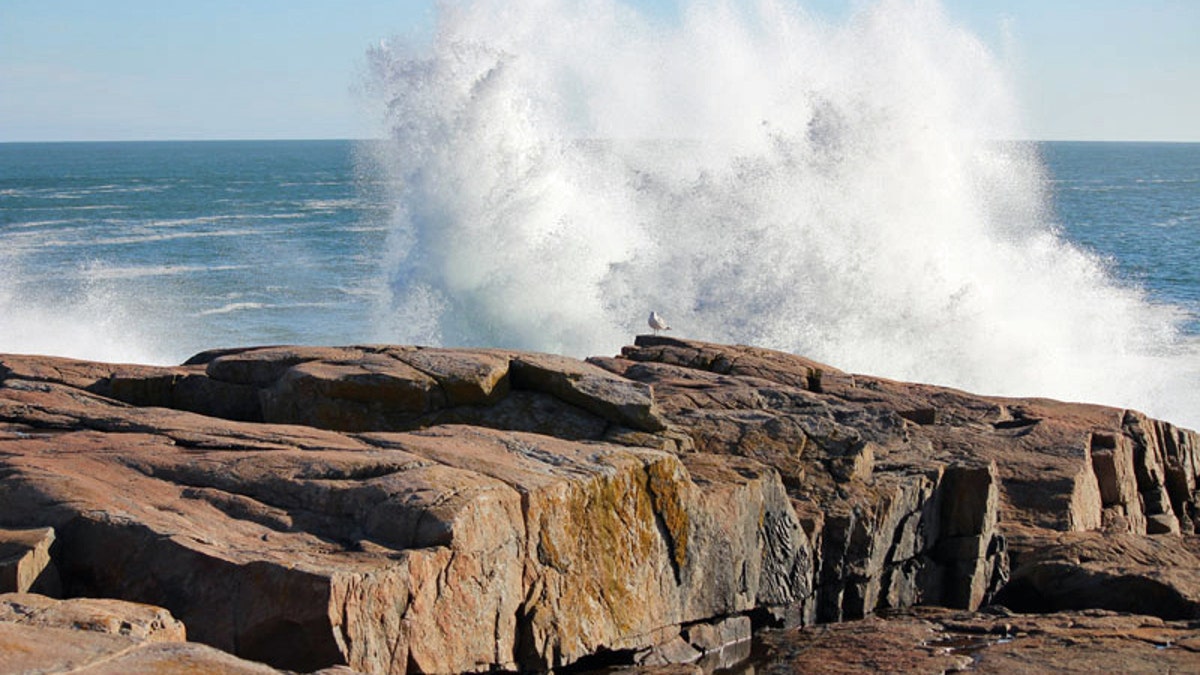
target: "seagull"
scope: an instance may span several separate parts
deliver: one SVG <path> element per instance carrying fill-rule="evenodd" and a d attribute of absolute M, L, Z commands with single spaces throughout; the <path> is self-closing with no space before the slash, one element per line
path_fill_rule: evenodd
<path fill-rule="evenodd" d="M 660 330 L 671 330 L 665 319 L 660 316 L 654 311 L 651 311 L 648 321 L 649 326 L 653 331 L 656 336 Z"/>

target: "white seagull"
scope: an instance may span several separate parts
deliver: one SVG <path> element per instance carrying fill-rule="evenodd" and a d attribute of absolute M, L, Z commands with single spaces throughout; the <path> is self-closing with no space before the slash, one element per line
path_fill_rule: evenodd
<path fill-rule="evenodd" d="M 653 331 L 656 336 L 660 330 L 671 330 L 665 319 L 658 315 L 655 311 L 651 311 L 648 321 L 648 325 Z"/>

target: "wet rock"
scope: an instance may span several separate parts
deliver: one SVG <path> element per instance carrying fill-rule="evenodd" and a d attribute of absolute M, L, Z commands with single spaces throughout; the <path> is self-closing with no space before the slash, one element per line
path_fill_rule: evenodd
<path fill-rule="evenodd" d="M 765 660 L 770 667 L 764 672 L 841 674 L 891 672 L 898 673 L 939 673 L 967 670 L 973 662 L 972 657 L 937 645 L 939 633 L 936 623 L 916 619 L 905 621 L 888 621 L 875 617 L 858 621 L 804 628 L 793 631 L 766 634 L 763 638 L 769 650 Z"/>
<path fill-rule="evenodd" d="M 641 666 L 658 666 L 670 664 L 689 664 L 697 661 L 703 656 L 701 652 L 682 637 L 676 636 L 675 638 L 639 653 L 635 657 L 635 663 Z"/>
<path fill-rule="evenodd" d="M 746 616 L 734 616 L 715 623 L 702 623 L 689 626 L 685 632 L 685 637 L 690 644 L 702 653 L 718 652 L 726 647 L 751 639 L 751 619 Z"/>

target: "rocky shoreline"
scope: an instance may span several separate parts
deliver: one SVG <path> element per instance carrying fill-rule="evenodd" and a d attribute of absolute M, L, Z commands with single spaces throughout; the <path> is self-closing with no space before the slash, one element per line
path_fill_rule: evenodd
<path fill-rule="evenodd" d="M 756 633 L 771 656 L 757 665 L 758 672 L 1036 672 L 1037 667 L 1200 668 L 1200 437 L 1130 410 L 1036 399 L 1006 399 L 849 373 L 796 356 L 750 347 L 641 336 L 619 356 L 576 359 L 503 350 L 400 347 L 269 347 L 205 352 L 176 367 L 117 365 L 38 356 L 0 355 L 0 661 L 6 672 L 126 672 L 189 667 L 226 672 L 437 672 L 583 670 L 623 665 L 644 671 L 689 672 L 730 666 Z"/>

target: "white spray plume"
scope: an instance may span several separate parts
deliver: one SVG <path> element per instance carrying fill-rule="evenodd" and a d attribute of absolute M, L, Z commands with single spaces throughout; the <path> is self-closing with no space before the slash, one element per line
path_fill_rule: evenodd
<path fill-rule="evenodd" d="M 668 314 L 679 336 L 759 345 L 800 353 L 849 370 L 957 386 L 985 393 L 1046 396 L 1132 406 L 1194 426 L 1200 423 L 1200 354 L 1180 337 L 1177 313 L 1114 281 L 1096 257 L 1065 242 L 1052 223 L 1044 172 L 1033 146 L 1002 141 L 1023 137 L 1019 111 L 1006 70 L 973 35 L 948 19 L 935 1 L 884 0 L 833 26 L 786 2 L 690 4 L 677 22 L 652 21 L 616 2 L 482 0 L 445 6 L 432 44 L 373 49 L 374 88 L 387 104 L 388 160 L 398 187 L 398 210 L 387 261 L 393 299 L 381 319 L 396 341 L 516 347 L 580 355 L 613 353 L 640 328 L 650 307 Z"/>

